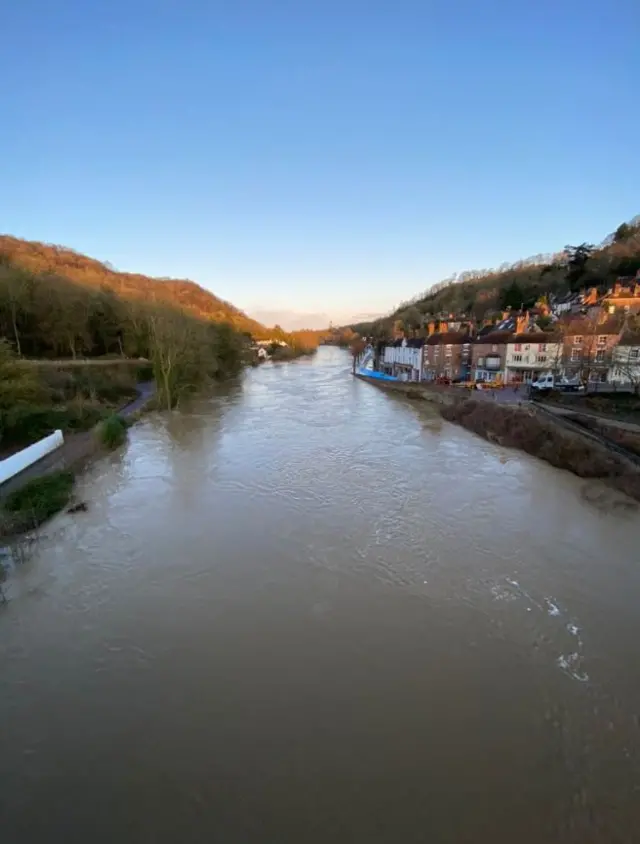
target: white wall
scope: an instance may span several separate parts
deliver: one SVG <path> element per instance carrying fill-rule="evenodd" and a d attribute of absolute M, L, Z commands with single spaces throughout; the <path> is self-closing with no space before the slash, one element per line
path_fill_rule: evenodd
<path fill-rule="evenodd" d="M 632 384 L 640 384 L 640 347 L 634 346 L 616 346 L 613 351 L 613 358 L 612 365 L 608 374 L 608 380 L 613 383 Z"/>
<path fill-rule="evenodd" d="M 64 441 L 62 432 L 59 429 L 52 434 L 0 462 L 0 485 L 49 453 L 60 447 Z"/>
<path fill-rule="evenodd" d="M 419 370 L 421 369 L 422 352 L 422 348 L 407 347 L 399 346 L 386 346 L 384 352 L 384 362 L 390 365 L 394 363 L 408 365 Z"/>
<path fill-rule="evenodd" d="M 508 343 L 507 348 L 505 362 L 506 367 L 518 369 L 531 368 L 545 370 L 555 368 L 560 361 L 562 353 L 562 345 L 555 343 L 548 343 L 544 344 L 538 341 L 520 342 L 521 350 L 516 352 L 516 343 Z M 539 356 L 544 360 L 538 360 Z M 541 346 L 545 346 L 544 350 Z"/>

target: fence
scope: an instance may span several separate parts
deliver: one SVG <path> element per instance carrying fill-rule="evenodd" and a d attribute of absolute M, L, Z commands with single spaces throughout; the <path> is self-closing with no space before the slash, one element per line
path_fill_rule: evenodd
<path fill-rule="evenodd" d="M 48 454 L 62 446 L 64 441 L 63 435 L 61 430 L 56 430 L 55 432 L 5 459 L 0 462 L 0 484 L 4 483 L 30 466 Z"/>

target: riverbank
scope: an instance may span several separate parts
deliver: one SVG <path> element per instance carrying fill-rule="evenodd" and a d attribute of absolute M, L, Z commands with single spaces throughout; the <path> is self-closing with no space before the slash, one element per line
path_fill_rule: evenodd
<path fill-rule="evenodd" d="M 428 401 L 437 405 L 440 413 L 445 420 L 458 424 L 489 441 L 505 447 L 517 448 L 554 466 L 571 472 L 579 477 L 600 480 L 640 502 L 640 467 L 634 462 L 612 448 L 590 436 L 588 430 L 583 433 L 562 427 L 561 421 L 536 411 L 535 406 L 528 403 L 514 402 L 507 404 L 485 398 L 471 398 L 462 388 L 413 383 L 375 381 L 362 376 L 355 376 L 383 390 L 413 399 Z"/>
<path fill-rule="evenodd" d="M 68 505 L 71 498 L 75 474 L 83 469 L 89 461 L 104 453 L 107 447 L 101 428 L 105 424 L 102 420 L 90 430 L 71 434 L 66 437 L 63 445 L 5 482 L 0 488 L 0 501 L 5 502 L 15 502 L 16 506 L 0 508 L 0 538 L 5 541 L 31 530 Z M 153 402 L 156 394 L 154 381 L 138 385 L 137 398 L 118 409 L 116 416 L 132 425 Z M 25 489 L 29 500 L 31 488 L 36 498 L 43 496 L 44 506 L 34 508 L 29 504 L 26 509 L 30 512 L 25 516 L 24 509 L 19 502 L 19 496 Z M 58 487 L 58 481 L 62 479 L 63 495 L 54 495 L 50 506 L 47 483 L 50 478 L 53 489 Z"/>
<path fill-rule="evenodd" d="M 490 441 L 502 446 L 520 449 L 549 463 L 557 468 L 567 470 L 582 478 L 598 479 L 640 502 L 640 473 L 638 466 L 604 446 L 577 433 L 562 429 L 556 421 L 537 413 L 533 407 L 500 405 L 485 401 L 467 400 L 441 407 L 441 415 L 448 421 L 457 423 Z"/>

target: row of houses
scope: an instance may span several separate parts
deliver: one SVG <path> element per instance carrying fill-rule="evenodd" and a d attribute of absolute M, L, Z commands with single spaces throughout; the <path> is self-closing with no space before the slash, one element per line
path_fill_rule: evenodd
<path fill-rule="evenodd" d="M 551 332 L 538 329 L 523 316 L 516 317 L 513 329 L 496 326 L 485 326 L 475 333 L 471 326 L 463 325 L 457 330 L 432 331 L 426 338 L 399 338 L 386 344 L 379 352 L 379 369 L 386 374 L 412 381 L 432 381 L 443 378 L 458 381 L 501 382 L 506 384 L 529 383 L 543 373 L 551 371 L 567 378 L 579 377 L 584 381 L 640 385 L 640 332 L 630 327 L 627 319 L 620 315 L 611 316 L 602 310 L 596 315 L 564 318 L 555 323 Z"/>

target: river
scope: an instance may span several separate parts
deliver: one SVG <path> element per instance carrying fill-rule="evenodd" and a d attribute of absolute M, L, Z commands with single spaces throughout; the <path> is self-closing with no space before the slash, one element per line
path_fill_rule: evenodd
<path fill-rule="evenodd" d="M 261 367 L 180 412 L 152 414 L 131 430 L 128 446 L 93 465 L 78 483 L 89 512 L 60 516 L 48 525 L 32 558 L 11 575 L 0 611 L 0 841 L 12 842 L 195 842 L 305 844 L 336 842 L 480 842 L 529 844 L 637 841 L 640 827 L 640 613 L 640 517 L 627 501 L 520 453 L 506 451 L 443 421 L 428 407 L 401 400 L 351 377 L 348 353 L 325 347 L 314 359 Z"/>

